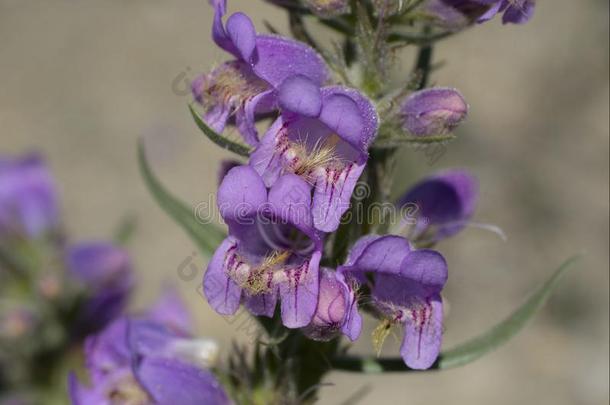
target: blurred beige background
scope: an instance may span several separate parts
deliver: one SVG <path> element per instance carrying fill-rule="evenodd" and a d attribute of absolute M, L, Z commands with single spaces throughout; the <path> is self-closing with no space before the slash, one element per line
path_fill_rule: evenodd
<path fill-rule="evenodd" d="M 606 404 L 608 397 L 608 2 L 604 0 L 541 0 L 534 20 L 524 27 L 503 26 L 496 20 L 440 44 L 435 59 L 446 63 L 432 78 L 436 84 L 460 88 L 472 106 L 470 118 L 444 156 L 432 166 L 423 153 L 405 149 L 401 177 L 409 180 L 435 169 L 454 166 L 468 167 L 481 178 L 482 196 L 476 220 L 500 225 L 510 238 L 505 242 L 484 231 L 468 230 L 440 247 L 450 263 L 450 280 L 446 295 L 452 306 L 446 325 L 445 343 L 448 347 L 484 330 L 508 313 L 567 256 L 579 251 L 586 254 L 532 325 L 506 347 L 464 368 L 436 374 L 365 376 L 334 373 L 326 379 L 336 386 L 323 388 L 321 404 L 339 404 L 363 386 L 368 390 L 358 403 L 459 404 Z M 196 292 L 202 272 L 192 281 L 180 281 L 176 269 L 195 252 L 192 244 L 152 201 L 140 180 L 135 157 L 136 138 L 146 134 L 154 169 L 173 192 L 193 204 L 207 200 L 215 187 L 218 160 L 228 156 L 202 137 L 190 119 L 186 106 L 189 98 L 176 90 L 184 89 L 184 80 L 226 58 L 209 39 L 211 12 L 205 0 L 0 0 L 0 152 L 16 154 L 34 148 L 45 152 L 61 186 L 66 225 L 75 239 L 109 237 L 124 214 L 136 214 L 139 230 L 131 244 L 140 279 L 135 308 L 153 300 L 164 279 L 177 284 L 196 315 L 201 333 L 228 343 L 232 336 L 244 340 L 244 333 L 212 312 Z M 262 32 L 262 17 L 286 31 L 284 15 L 259 0 L 230 0 L 230 9 L 249 12 Z M 365 333 L 355 350 L 370 352 L 369 339 Z M 203 272 L 204 260 L 197 255 L 191 259 Z M 389 355 L 397 346 L 391 341 L 384 351 Z"/>

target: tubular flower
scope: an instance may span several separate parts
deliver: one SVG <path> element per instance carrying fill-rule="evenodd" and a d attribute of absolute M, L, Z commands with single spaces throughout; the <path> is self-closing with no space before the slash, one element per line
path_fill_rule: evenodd
<path fill-rule="evenodd" d="M 55 184 L 49 171 L 41 157 L 34 154 L 18 158 L 9 158 L 0 156 L 0 238 L 13 237 L 36 238 L 40 237 L 56 228 L 59 222 L 59 210 Z"/>
<path fill-rule="evenodd" d="M 504 12 L 503 19 L 503 24 L 510 23 L 521 24 L 527 22 L 533 14 L 535 6 L 535 0 L 430 0 L 423 5 L 423 11 L 430 16 L 440 25 L 452 30 L 459 30 L 475 22 L 480 23 L 488 21 L 500 12 Z"/>
<path fill-rule="evenodd" d="M 443 257 L 436 251 L 426 249 L 413 250 L 406 239 L 396 236 L 369 236 L 360 239 L 353 247 L 344 266 L 340 267 L 338 271 L 348 279 L 353 278 L 361 283 L 369 285 L 371 292 L 371 306 L 377 311 L 382 323 L 373 331 L 373 343 L 379 353 L 384 340 L 389 334 L 392 326 L 397 325 L 404 327 L 404 335 L 400 350 L 401 355 L 407 366 L 416 369 L 426 369 L 432 366 L 436 360 L 440 351 L 442 339 L 443 304 L 440 294 L 447 280 L 447 266 Z"/>
<path fill-rule="evenodd" d="M 221 20 L 226 12 L 226 0 L 210 0 L 215 9 L 212 36 L 217 45 L 233 55 L 236 59 L 222 64 L 211 72 L 197 77 L 192 84 L 193 97 L 207 110 L 203 118 L 209 126 L 218 132 L 222 132 L 232 115 L 235 115 L 235 123 L 247 143 L 253 146 L 258 145 L 258 133 L 254 125 L 256 116 L 274 111 L 277 103 L 275 90 L 287 77 L 297 74 L 303 75 L 321 86 L 328 78 L 328 71 L 322 58 L 310 47 L 300 42 L 274 35 L 257 35 L 252 21 L 243 13 L 235 13 L 228 18 L 225 26 Z"/>
<path fill-rule="evenodd" d="M 287 174 L 278 179 L 268 191 L 262 179 L 250 166 L 240 166 L 229 171 L 219 188 L 218 203 L 221 215 L 229 227 L 229 235 L 215 252 L 208 266 L 204 279 L 204 291 L 210 305 L 220 314 L 229 315 L 235 313 L 242 301 L 254 315 L 273 316 L 279 293 L 281 300 L 281 311 L 283 324 L 291 329 L 308 325 L 315 313 L 318 296 L 318 276 L 322 247 L 322 235 L 314 229 L 311 213 L 311 186 L 295 174 Z"/>
<path fill-rule="evenodd" d="M 72 403 L 76 405 L 99 405 L 113 403 L 146 404 L 210 404 L 215 405 L 230 404 L 228 397 L 214 376 L 191 357 L 185 356 L 184 342 L 192 342 L 191 347 L 195 347 L 196 342 L 205 343 L 174 332 L 152 313 L 140 318 L 123 317 L 116 320 L 99 334 L 89 337 L 86 342 L 86 363 L 90 375 L 91 387 L 83 386 L 72 373 L 69 377 L 69 392 Z M 175 311 L 176 307 L 169 306 L 165 311 Z M 185 316 L 178 313 L 179 318 Z"/>
<path fill-rule="evenodd" d="M 398 205 L 401 209 L 409 206 L 414 207 L 416 216 L 415 224 L 409 235 L 410 240 L 422 239 L 436 242 L 456 234 L 466 226 L 474 213 L 478 199 L 478 182 L 474 176 L 463 170 L 447 170 L 436 174 L 424 179 L 408 190 L 398 201 Z"/>
<path fill-rule="evenodd" d="M 320 280 L 318 302 L 315 314 L 310 324 L 304 330 L 305 335 L 314 340 L 326 341 L 336 337 L 341 333 L 347 336 L 351 341 L 355 341 L 360 335 L 362 323 L 362 318 L 358 311 L 355 291 L 353 286 L 346 282 L 343 274 L 337 272 L 331 269 L 323 268 L 320 273 Z"/>
<path fill-rule="evenodd" d="M 125 307 L 134 282 L 130 259 L 126 251 L 109 243 L 101 242 L 91 242 L 72 245 L 67 250 L 65 259 L 67 270 L 72 278 L 84 285 L 86 297 L 77 322 L 77 332 L 86 334 L 97 331 L 121 314 Z"/>
<path fill-rule="evenodd" d="M 368 149 L 377 134 L 378 118 L 375 109 L 369 100 L 356 90 L 335 86 L 320 88 L 313 82 L 302 76 L 295 76 L 285 80 L 278 92 L 279 103 L 282 109 L 282 114 L 269 129 L 258 147 L 251 155 L 250 164 L 262 177 L 267 186 L 273 185 L 283 174 L 290 173 L 297 175 L 313 186 L 313 219 L 315 227 L 324 232 L 331 232 L 337 229 L 342 215 L 349 206 L 351 195 L 368 159 Z"/>

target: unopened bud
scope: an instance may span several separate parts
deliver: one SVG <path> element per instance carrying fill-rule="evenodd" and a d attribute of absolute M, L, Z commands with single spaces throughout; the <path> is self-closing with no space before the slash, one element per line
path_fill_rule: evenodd
<path fill-rule="evenodd" d="M 305 2 L 310 9 L 318 16 L 326 18 L 343 14 L 348 12 L 349 8 L 349 4 L 348 0 L 305 0 Z"/>
<path fill-rule="evenodd" d="M 332 339 L 338 335 L 348 315 L 350 307 L 352 303 L 350 290 L 347 284 L 337 277 L 337 272 L 327 269 L 323 269 L 320 273 L 320 278 L 318 304 L 315 314 L 310 324 L 304 329 L 304 333 L 311 339 L 325 341 Z"/>
<path fill-rule="evenodd" d="M 402 117 L 403 129 L 416 136 L 421 136 L 444 135 L 449 133 L 459 125 L 466 117 L 468 110 L 468 106 L 464 98 L 457 90 L 449 88 L 432 88 L 419 91 L 412 94 L 404 101 L 400 109 Z"/>

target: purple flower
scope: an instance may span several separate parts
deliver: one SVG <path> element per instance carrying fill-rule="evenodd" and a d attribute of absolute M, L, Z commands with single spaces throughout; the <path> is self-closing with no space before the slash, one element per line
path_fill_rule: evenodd
<path fill-rule="evenodd" d="M 435 242 L 458 233 L 468 222 L 474 213 L 478 199 L 478 183 L 475 177 L 463 170 L 448 170 L 433 175 L 419 182 L 405 193 L 398 201 L 398 207 L 403 208 L 413 208 L 417 217 L 410 236 L 410 240 L 421 239 Z"/>
<path fill-rule="evenodd" d="M 191 356 L 185 356 L 185 347 L 196 348 L 197 342 L 174 332 L 152 314 L 141 318 L 125 317 L 117 319 L 99 334 L 88 338 L 86 342 L 86 362 L 90 375 L 91 387 L 83 386 L 72 373 L 69 377 L 69 392 L 73 405 L 97 405 L 113 403 L 194 404 L 229 404 L 230 401 L 216 378 Z M 177 309 L 172 303 L 165 312 Z M 177 317 L 183 317 L 182 310 L 178 309 Z M 191 347 L 184 344 L 191 342 Z"/>
<path fill-rule="evenodd" d="M 325 232 L 331 232 L 337 229 L 342 215 L 348 209 L 352 193 L 368 159 L 368 148 L 376 136 L 378 127 L 378 118 L 375 109 L 369 100 L 356 90 L 335 86 L 321 88 L 303 76 L 295 76 L 287 79 L 279 88 L 279 102 L 283 113 L 268 130 L 257 149 L 252 153 L 250 163 L 263 178 L 267 186 L 273 185 L 278 178 L 287 173 L 296 174 L 314 187 L 313 200 L 313 217 L 315 228 Z"/>
<path fill-rule="evenodd" d="M 439 24 L 454 30 L 460 29 L 474 22 L 482 23 L 488 21 L 500 12 L 504 12 L 503 23 L 512 23 L 521 24 L 527 22 L 533 14 L 535 6 L 535 0 L 431 0 L 423 5 L 423 10 L 434 17 Z"/>
<path fill-rule="evenodd" d="M 444 135 L 449 133 L 459 125 L 466 117 L 468 110 L 468 106 L 462 95 L 455 89 L 439 87 L 417 91 L 406 98 L 401 107 L 401 113 L 403 121 L 403 129 L 408 132 L 416 136 Z"/>
<path fill-rule="evenodd" d="M 59 216 L 58 199 L 56 193 L 56 187 L 52 177 L 42 158 L 34 153 L 20 158 L 14 158 L 0 157 L 0 237 L 10 237 L 19 236 L 27 238 L 38 238 L 51 231 L 58 226 Z"/>
<path fill-rule="evenodd" d="M 311 187 L 301 178 L 293 174 L 282 175 L 268 191 L 260 176 L 249 166 L 241 166 L 232 169 L 225 177 L 218 191 L 218 203 L 221 215 L 229 226 L 229 235 L 215 252 L 208 266 L 204 281 L 204 291 L 210 305 L 220 314 L 228 315 L 235 314 L 242 300 L 254 315 L 273 316 L 278 294 L 281 298 L 281 314 L 284 325 L 290 328 L 304 327 L 311 321 L 317 305 L 319 263 L 322 251 L 322 236 L 314 229 L 311 213 Z"/>
<path fill-rule="evenodd" d="M 353 247 L 344 266 L 340 267 L 338 271 L 348 279 L 353 278 L 363 284 L 369 285 L 371 292 L 371 306 L 376 309 L 382 321 L 373 334 L 373 343 L 379 351 L 392 326 L 397 325 L 404 325 L 404 335 L 400 350 L 401 356 L 409 367 L 416 369 L 426 369 L 432 366 L 436 360 L 440 351 L 442 339 L 443 306 L 440 294 L 447 280 L 447 266 L 443 257 L 436 251 L 424 249 L 414 251 L 407 240 L 397 236 L 373 236 L 369 235 L 360 239 Z"/>
<path fill-rule="evenodd" d="M 163 289 L 163 293 L 149 309 L 147 312 L 147 318 L 153 319 L 157 322 L 162 324 L 178 335 L 190 335 L 192 332 L 193 319 L 175 288 L 171 286 L 167 286 Z"/>
<path fill-rule="evenodd" d="M 69 247 L 66 252 L 65 259 L 67 270 L 70 276 L 85 287 L 85 299 L 76 322 L 78 333 L 88 333 L 102 329 L 111 321 L 122 313 L 128 300 L 134 281 L 130 259 L 126 251 L 112 244 L 105 242 L 91 242 L 75 244 Z"/>
<path fill-rule="evenodd" d="M 320 274 L 320 280 L 318 302 L 315 314 L 311 322 L 303 331 L 310 339 L 325 341 L 330 340 L 335 337 L 340 333 L 346 335 L 351 341 L 355 341 L 360 335 L 362 323 L 362 318 L 358 311 L 355 292 L 353 287 L 346 282 L 342 274 L 327 268 L 322 268 Z"/>
<path fill-rule="evenodd" d="M 222 19 L 226 12 L 226 0 L 211 0 L 215 12 L 212 35 L 217 45 L 233 55 L 236 59 L 223 64 L 209 73 L 200 76 L 192 82 L 193 97 L 206 108 L 205 120 L 209 126 L 218 132 L 222 132 L 230 117 L 235 114 L 235 122 L 246 142 L 254 146 L 258 144 L 258 134 L 254 124 L 256 115 L 275 111 L 277 102 L 275 89 L 288 77 L 297 74 L 304 75 L 318 85 L 322 85 L 328 78 L 328 71 L 322 58 L 310 47 L 300 42 L 273 35 L 257 35 L 251 20 L 244 13 L 236 13 L 230 16 L 224 27 Z"/>
<path fill-rule="evenodd" d="M 529 21 L 533 15 L 535 8 L 535 0 L 496 0 L 495 4 L 482 16 L 477 21 L 481 23 L 490 20 L 497 14 L 502 12 L 504 13 L 502 19 L 503 24 L 511 23 L 518 24 L 523 24 Z"/>

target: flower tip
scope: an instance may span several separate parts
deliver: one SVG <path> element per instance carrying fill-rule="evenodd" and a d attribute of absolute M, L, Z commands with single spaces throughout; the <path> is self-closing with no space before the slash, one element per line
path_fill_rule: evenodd
<path fill-rule="evenodd" d="M 469 107 L 461 93 L 455 89 L 451 88 L 432 88 L 419 91 L 412 94 L 406 99 L 401 107 L 401 111 L 403 122 L 403 128 L 407 131 L 416 136 L 425 136 L 444 135 L 449 133 L 459 125 L 466 117 L 468 113 Z"/>

